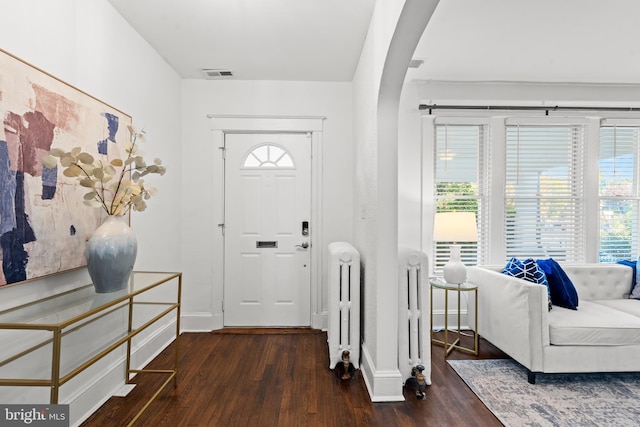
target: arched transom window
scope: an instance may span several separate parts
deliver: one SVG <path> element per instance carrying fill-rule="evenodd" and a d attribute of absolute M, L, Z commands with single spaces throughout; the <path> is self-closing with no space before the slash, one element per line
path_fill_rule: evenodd
<path fill-rule="evenodd" d="M 271 144 L 264 144 L 255 147 L 247 154 L 243 163 L 243 168 L 283 168 L 290 169 L 294 167 L 293 159 L 289 153 L 284 149 L 278 146 Z"/>

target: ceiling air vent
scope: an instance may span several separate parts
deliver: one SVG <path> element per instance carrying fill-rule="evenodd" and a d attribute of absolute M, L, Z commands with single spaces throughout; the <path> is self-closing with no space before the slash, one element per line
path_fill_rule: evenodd
<path fill-rule="evenodd" d="M 233 73 L 232 70 L 224 69 L 202 69 L 202 71 L 208 79 L 209 78 L 228 78 L 233 77 Z"/>

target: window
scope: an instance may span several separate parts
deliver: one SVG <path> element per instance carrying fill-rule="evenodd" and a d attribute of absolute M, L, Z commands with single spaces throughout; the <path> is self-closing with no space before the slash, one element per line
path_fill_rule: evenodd
<path fill-rule="evenodd" d="M 531 257 L 535 259 L 552 257 L 559 261 L 581 262 L 585 260 L 584 205 L 583 186 L 583 142 L 584 128 L 580 125 L 506 125 L 506 164 L 504 214 L 504 229 L 506 258 L 514 257 L 523 258 Z"/>
<path fill-rule="evenodd" d="M 594 116 L 536 117 L 514 114 L 508 116 L 486 115 L 474 117 L 452 116 L 431 117 L 425 120 L 425 145 L 433 171 L 424 182 L 425 206 L 434 206 L 433 213 L 445 211 L 472 211 L 476 213 L 478 224 L 478 243 L 463 243 L 462 257 L 465 264 L 503 265 L 510 257 L 542 259 L 551 257 L 569 263 L 598 262 L 614 262 L 624 259 L 637 259 L 640 255 L 640 118 Z M 449 242 L 433 242 L 429 253 L 435 273 L 439 272 L 449 256 Z"/>
<path fill-rule="evenodd" d="M 248 153 L 243 163 L 243 168 L 284 168 L 291 169 L 294 165 L 291 156 L 282 148 L 278 146 L 269 144 L 264 144 L 253 148 L 251 152 Z"/>
<path fill-rule="evenodd" d="M 476 265 L 482 258 L 482 236 L 486 234 L 486 223 L 488 216 L 486 212 L 486 178 L 485 131 L 486 125 L 462 125 L 436 124 L 435 129 L 434 158 L 434 191 L 436 208 L 437 212 L 458 211 L 471 211 L 477 214 L 479 242 L 462 242 L 462 262 L 467 265 Z M 449 247 L 452 242 L 434 242 L 434 270 L 439 271 L 449 258 Z"/>
<path fill-rule="evenodd" d="M 640 198 L 638 192 L 638 166 L 639 128 L 634 126 L 614 126 L 601 126 L 600 133 L 599 179 L 599 197 L 600 207 L 599 230 L 599 262 L 613 262 L 623 259 L 635 259 L 639 256 L 637 250 L 638 242 L 638 206 Z"/>

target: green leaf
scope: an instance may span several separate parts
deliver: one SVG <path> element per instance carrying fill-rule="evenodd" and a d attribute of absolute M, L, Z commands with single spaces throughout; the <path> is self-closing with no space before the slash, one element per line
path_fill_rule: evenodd
<path fill-rule="evenodd" d="M 114 159 L 109 163 L 113 166 L 117 167 L 121 167 L 123 165 L 123 161 L 120 159 L 116 159 L 118 158 Z"/>
<path fill-rule="evenodd" d="M 104 168 L 104 173 L 110 177 L 114 176 L 116 173 L 116 169 L 111 165 L 106 165 Z"/>
<path fill-rule="evenodd" d="M 65 153 L 60 159 L 60 162 L 61 166 L 65 167 L 65 168 L 70 166 L 75 163 L 75 159 L 71 156 L 69 154 Z"/>
<path fill-rule="evenodd" d="M 69 154 L 75 158 L 78 157 L 78 156 L 82 151 L 81 147 L 74 147 Z"/>
<path fill-rule="evenodd" d="M 90 199 L 92 200 L 84 200 L 83 203 L 87 206 L 91 207 L 96 208 L 102 207 L 102 204 L 98 201 L 94 199 Z"/>
<path fill-rule="evenodd" d="M 93 174 L 98 180 L 102 180 L 104 177 L 104 170 L 101 168 L 97 167 L 93 170 Z"/>
<path fill-rule="evenodd" d="M 93 179 L 86 177 L 82 179 L 79 182 L 80 185 L 87 188 L 94 188 L 95 184 L 95 182 Z"/>
<path fill-rule="evenodd" d="M 91 154 L 84 152 L 83 152 L 78 155 L 78 160 L 82 163 L 87 164 L 91 164 L 94 162 L 94 158 Z"/>
<path fill-rule="evenodd" d="M 60 157 L 67 153 L 63 150 L 59 148 L 52 148 L 50 151 L 50 155 L 54 156 L 55 157 Z"/>
<path fill-rule="evenodd" d="M 136 156 L 135 159 L 136 169 L 143 168 L 147 165 L 146 164 L 144 160 L 141 156 Z"/>
<path fill-rule="evenodd" d="M 42 162 L 45 167 L 49 169 L 52 169 L 56 167 L 58 163 L 58 159 L 52 155 L 48 155 L 42 158 Z"/>
<path fill-rule="evenodd" d="M 97 168 L 92 164 L 88 165 L 84 165 L 83 168 L 86 174 L 90 176 L 93 175 L 93 171 Z"/>
<path fill-rule="evenodd" d="M 94 191 L 93 191 L 86 193 L 84 196 L 84 200 L 90 200 L 94 199 L 97 195 L 98 194 Z"/>
<path fill-rule="evenodd" d="M 80 168 L 74 164 L 64 170 L 63 175 L 67 176 L 68 177 L 75 178 L 81 175 L 82 172 Z"/>

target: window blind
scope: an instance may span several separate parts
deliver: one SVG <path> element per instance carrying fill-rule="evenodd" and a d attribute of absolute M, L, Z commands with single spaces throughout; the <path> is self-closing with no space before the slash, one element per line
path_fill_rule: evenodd
<path fill-rule="evenodd" d="M 585 258 L 583 182 L 583 162 L 584 130 L 582 125 L 506 125 L 506 163 L 504 219 L 506 257 L 529 258 L 543 258 L 552 257 L 558 261 L 583 262 Z"/>
<path fill-rule="evenodd" d="M 486 204 L 487 170 L 486 139 L 486 125 L 465 125 L 435 124 L 434 165 L 435 200 L 437 212 L 460 211 L 471 211 L 476 213 L 478 228 L 478 242 L 462 242 L 461 260 L 466 265 L 475 265 L 484 261 L 484 248 L 487 236 L 488 218 Z M 442 267 L 449 259 L 449 248 L 452 242 L 434 242 L 434 271 L 441 271 Z"/>
<path fill-rule="evenodd" d="M 639 202 L 638 187 L 638 172 L 639 126 L 603 126 L 600 130 L 599 181 L 599 198 L 600 206 L 599 229 L 599 262 L 613 262 L 623 259 L 638 259 L 638 206 Z"/>

